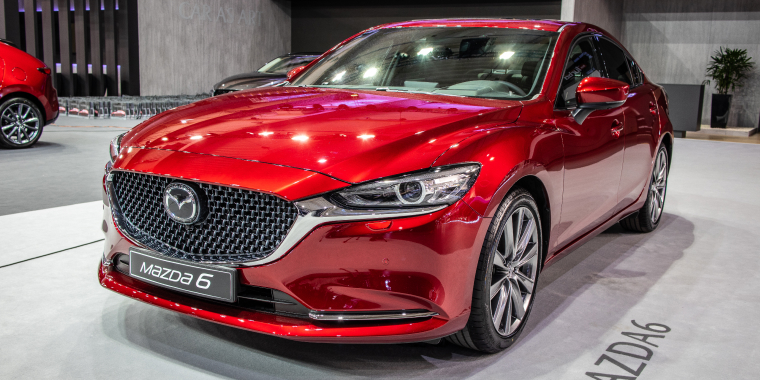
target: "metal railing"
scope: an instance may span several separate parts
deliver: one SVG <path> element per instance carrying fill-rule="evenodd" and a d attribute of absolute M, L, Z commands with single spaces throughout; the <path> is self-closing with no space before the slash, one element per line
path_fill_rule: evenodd
<path fill-rule="evenodd" d="M 105 119 L 109 118 L 130 119 L 146 119 L 168 110 L 210 97 L 208 93 L 193 95 L 161 96 L 131 96 L 109 97 L 59 97 L 59 111 L 61 116 L 68 116 Z"/>

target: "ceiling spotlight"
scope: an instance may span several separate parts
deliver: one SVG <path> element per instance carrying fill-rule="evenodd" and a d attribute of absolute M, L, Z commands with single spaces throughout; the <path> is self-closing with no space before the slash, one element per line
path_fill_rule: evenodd
<path fill-rule="evenodd" d="M 378 72 L 377 68 L 368 68 L 363 75 L 363 78 L 367 78 L 374 77 L 377 73 Z"/>
<path fill-rule="evenodd" d="M 341 80 L 342 78 L 346 73 L 346 71 L 341 71 L 343 72 L 338 73 L 333 77 L 332 81 L 335 82 Z"/>

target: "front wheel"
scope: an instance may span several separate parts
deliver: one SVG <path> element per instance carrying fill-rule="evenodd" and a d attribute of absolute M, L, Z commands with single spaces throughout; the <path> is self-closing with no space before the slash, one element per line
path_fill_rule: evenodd
<path fill-rule="evenodd" d="M 0 107 L 0 146 L 8 148 L 26 148 L 31 146 L 37 142 L 41 135 L 44 123 L 41 111 L 35 104 L 28 100 L 23 98 L 12 98 L 5 101 Z"/>
<path fill-rule="evenodd" d="M 647 195 L 647 199 L 643 207 L 638 211 L 620 221 L 621 226 L 628 230 L 638 232 L 650 232 L 657 228 L 661 219 L 664 206 L 667 187 L 667 181 L 669 172 L 668 161 L 669 163 L 667 149 L 660 145 L 653 168 Z"/>
<path fill-rule="evenodd" d="M 492 222 L 481 252 L 474 287 L 471 314 L 464 329 L 448 337 L 447 341 L 472 349 L 492 353 L 506 349 L 516 341 L 524 328 L 532 307 L 541 263 L 542 241 L 541 221 L 535 201 L 528 191 L 518 188 L 510 193 L 499 208 Z"/>

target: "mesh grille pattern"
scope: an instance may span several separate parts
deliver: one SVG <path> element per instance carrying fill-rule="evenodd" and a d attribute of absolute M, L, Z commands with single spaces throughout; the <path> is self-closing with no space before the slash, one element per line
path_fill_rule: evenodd
<path fill-rule="evenodd" d="M 113 188 L 123 220 L 122 227 L 126 232 L 146 246 L 167 256 L 198 262 L 234 262 L 254 260 L 267 256 L 285 237 L 297 215 L 296 208 L 289 202 L 269 194 L 229 187 L 198 183 L 208 200 L 208 215 L 202 222 L 188 226 L 178 223 L 168 217 L 162 203 L 165 187 L 175 179 L 145 174 L 115 171 L 113 175 Z"/>

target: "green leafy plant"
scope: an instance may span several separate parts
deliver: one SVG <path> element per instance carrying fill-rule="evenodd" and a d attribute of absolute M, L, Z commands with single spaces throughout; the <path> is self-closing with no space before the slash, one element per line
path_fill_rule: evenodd
<path fill-rule="evenodd" d="M 727 94 L 729 89 L 733 92 L 736 87 L 742 87 L 747 74 L 754 66 L 754 62 L 752 62 L 752 58 L 747 56 L 747 49 L 733 49 L 720 47 L 711 58 L 711 62 L 707 69 L 707 76 L 711 78 L 715 81 L 717 90 L 721 94 Z"/>

